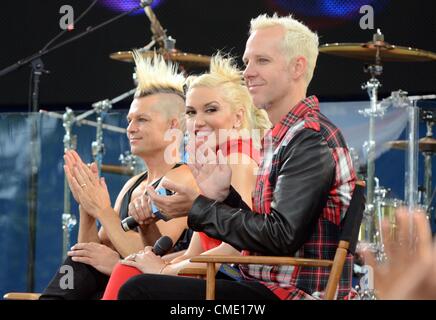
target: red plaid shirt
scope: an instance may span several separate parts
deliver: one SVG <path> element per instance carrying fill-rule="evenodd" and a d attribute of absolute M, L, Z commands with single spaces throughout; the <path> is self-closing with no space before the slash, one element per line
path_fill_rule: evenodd
<path fill-rule="evenodd" d="M 303 100 L 290 111 L 272 130 L 269 141 L 264 142 L 265 153 L 259 171 L 255 191 L 253 197 L 253 211 L 262 214 L 271 214 L 271 204 L 279 170 L 285 159 L 281 158 L 281 150 L 292 143 L 294 135 L 302 130 L 313 130 L 320 133 L 327 143 L 335 163 L 335 177 L 325 205 L 313 231 L 301 248 L 296 252 L 295 256 L 300 257 L 318 259 L 333 259 L 338 242 L 340 223 L 346 212 L 353 192 L 356 178 L 349 153 L 341 133 L 325 116 L 320 113 L 318 100 L 314 95 Z M 330 269 L 323 267 L 240 265 L 244 278 L 260 281 L 270 289 L 281 299 L 310 299 L 321 297 L 326 286 Z M 345 264 L 338 288 L 338 299 L 346 298 L 351 289 L 352 265 L 352 258 L 350 254 Z M 256 255 L 256 253 L 243 251 L 243 255 Z"/>

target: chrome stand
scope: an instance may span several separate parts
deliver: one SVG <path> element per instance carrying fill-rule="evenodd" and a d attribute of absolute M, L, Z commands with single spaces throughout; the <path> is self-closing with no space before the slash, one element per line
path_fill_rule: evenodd
<path fill-rule="evenodd" d="M 92 142 L 91 146 L 92 150 L 93 159 L 97 165 L 98 171 L 98 176 L 101 176 L 101 169 L 103 156 L 104 152 L 103 133 L 103 127 L 102 129 L 104 115 L 113 107 L 108 99 L 101 101 L 94 104 L 93 105 L 94 110 L 97 115 L 96 140 Z"/>
<path fill-rule="evenodd" d="M 105 114 L 112 108 L 112 105 L 132 95 L 136 92 L 136 88 L 129 91 L 118 96 L 111 100 L 106 99 L 95 103 L 92 105 L 94 109 L 92 112 L 97 114 L 97 121 L 96 140 L 92 142 L 92 154 L 98 168 L 98 175 L 101 176 L 101 169 L 103 156 L 104 152 L 103 133 L 103 118 Z"/>
<path fill-rule="evenodd" d="M 364 71 L 370 74 L 370 78 L 362 87 L 363 90 L 367 90 L 370 100 L 370 109 L 359 110 L 359 113 L 369 117 L 369 131 L 368 140 L 364 145 L 367 156 L 367 174 L 366 183 L 367 193 L 366 206 L 362 222 L 360 238 L 363 241 L 375 247 L 377 252 L 381 255 L 380 244 L 377 239 L 375 223 L 375 213 L 376 205 L 374 197 L 375 185 L 375 153 L 376 149 L 375 134 L 375 120 L 379 117 L 383 117 L 386 109 L 383 105 L 378 103 L 378 91 L 381 86 L 381 84 L 376 77 L 381 75 L 383 71 L 383 68 L 381 64 L 380 50 L 385 44 L 384 37 L 379 28 L 373 37 L 374 46 L 376 50 L 375 63 L 365 67 Z"/>
<path fill-rule="evenodd" d="M 70 249 L 71 245 L 71 233 L 74 227 L 77 223 L 76 216 L 71 213 L 71 195 L 67 179 L 64 174 L 64 208 L 62 216 L 63 246 L 62 244 L 62 262 L 67 258 L 67 253 Z M 72 126 L 75 120 L 73 111 L 69 108 L 66 108 L 66 112 L 62 115 L 63 122 L 63 126 L 65 129 L 65 133 L 63 141 L 64 145 L 64 153 L 72 149 L 76 149 L 77 143 L 77 136 L 71 134 Z"/>
<path fill-rule="evenodd" d="M 423 203 L 425 207 L 426 212 L 431 212 L 431 205 L 432 183 L 432 157 L 433 153 L 428 151 L 423 151 L 424 161 L 424 184 Z M 423 119 L 426 123 L 426 138 L 433 138 L 432 126 L 433 128 L 433 121 L 432 115 L 428 119 L 424 111 Z"/>
<path fill-rule="evenodd" d="M 419 118 L 419 110 L 416 105 L 416 102 L 407 107 L 408 117 L 408 145 L 406 158 L 405 179 L 405 200 L 408 207 L 410 213 L 412 213 L 414 209 L 416 209 L 418 205 L 418 177 L 417 173 L 418 169 L 418 162 L 417 164 L 419 148 L 418 147 L 418 138 L 419 132 L 418 128 Z"/>
<path fill-rule="evenodd" d="M 375 77 L 372 73 L 372 77 L 362 88 L 367 89 L 370 97 L 370 109 L 360 110 L 358 111 L 362 114 L 369 117 L 369 135 L 368 140 L 365 144 L 365 150 L 367 154 L 367 180 L 366 184 L 367 192 L 366 206 L 363 219 L 361 233 L 362 240 L 372 243 L 374 240 L 374 215 L 375 205 L 374 201 L 375 167 L 375 149 L 376 145 L 375 140 L 375 121 L 377 117 L 383 117 L 385 109 L 380 108 L 377 102 L 377 96 L 378 90 L 381 85 L 379 81 Z M 381 66 L 370 66 L 381 75 Z"/>
<path fill-rule="evenodd" d="M 129 151 L 125 151 L 124 154 L 120 154 L 119 159 L 123 166 L 127 167 L 134 175 L 136 175 L 143 172 L 147 169 L 145 164 L 143 160 L 139 157 L 134 155 Z"/>

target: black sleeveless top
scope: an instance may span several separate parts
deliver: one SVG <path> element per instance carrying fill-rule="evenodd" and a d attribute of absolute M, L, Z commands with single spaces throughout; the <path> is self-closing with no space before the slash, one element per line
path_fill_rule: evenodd
<path fill-rule="evenodd" d="M 148 172 L 146 171 L 139 177 L 128 191 L 127 191 L 122 200 L 119 213 L 120 219 L 122 220 L 128 217 L 128 208 L 131 198 L 133 192 L 148 176 Z M 174 252 L 186 249 L 189 245 L 190 240 L 192 236 L 193 232 L 191 229 L 185 229 L 184 231 L 174 246 L 172 252 Z M 159 184 L 163 177 L 155 181 L 152 185 L 155 189 Z M 172 169 L 174 169 L 184 164 L 182 163 L 176 163 Z M 170 194 L 169 190 L 167 193 Z"/>

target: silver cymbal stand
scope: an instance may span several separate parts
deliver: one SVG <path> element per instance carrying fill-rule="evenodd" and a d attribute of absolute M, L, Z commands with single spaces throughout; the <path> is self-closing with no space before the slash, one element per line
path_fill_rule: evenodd
<path fill-rule="evenodd" d="M 101 168 L 104 151 L 103 134 L 103 118 L 106 112 L 108 112 L 112 107 L 112 105 L 134 94 L 137 88 L 135 88 L 114 98 L 111 100 L 106 99 L 95 103 L 92 105 L 94 109 L 92 113 L 96 112 L 97 116 L 97 121 L 96 140 L 92 142 L 92 153 L 94 160 L 96 162 L 98 169 L 98 173 L 100 177 L 101 173 Z"/>
<path fill-rule="evenodd" d="M 103 135 L 103 131 L 102 127 L 104 115 L 112 108 L 112 105 L 108 99 L 98 102 L 93 104 L 94 111 L 97 115 L 96 122 L 97 122 L 96 133 L 96 140 L 92 142 L 91 146 L 93 158 L 97 165 L 98 171 L 98 176 L 101 176 L 101 168 L 104 151 Z"/>
<path fill-rule="evenodd" d="M 409 207 L 410 212 L 418 206 L 418 198 L 417 193 L 413 188 L 416 179 L 416 190 L 417 190 L 417 162 L 419 148 L 418 141 L 418 125 L 419 109 L 417 106 L 417 100 L 436 99 L 436 95 L 412 96 L 407 97 L 407 92 L 403 91 L 405 102 L 402 104 L 407 106 L 409 117 L 409 140 L 407 153 L 408 157 L 408 165 L 406 168 L 406 184 L 405 191 L 407 203 Z M 432 200 L 432 154 L 433 156 L 432 150 L 427 150 L 423 147 L 422 151 L 424 156 L 424 187 L 425 191 L 423 195 L 423 199 L 422 203 L 426 211 L 430 213 L 430 208 Z M 433 138 L 433 133 L 432 128 L 434 123 L 433 112 L 425 111 L 421 111 L 421 117 L 426 123 L 426 138 Z"/>
<path fill-rule="evenodd" d="M 427 150 L 423 150 L 424 162 L 424 184 L 423 203 L 427 212 L 431 212 L 431 205 L 432 183 L 432 157 L 433 153 Z M 432 128 L 435 120 L 433 116 L 433 112 L 429 112 L 424 110 L 421 115 L 422 119 L 426 122 L 426 138 L 433 138 L 433 132 Z"/>
<path fill-rule="evenodd" d="M 407 108 L 408 116 L 408 145 L 406 158 L 405 183 L 405 199 L 410 213 L 417 208 L 418 204 L 418 151 L 419 153 L 418 145 L 419 127 L 418 129 L 419 119 L 419 110 L 416 104 L 416 101 L 412 101 Z"/>
<path fill-rule="evenodd" d="M 418 142 L 419 132 L 419 119 L 420 111 L 417 105 L 417 101 L 436 98 L 436 95 L 414 96 L 407 96 L 408 92 L 401 90 L 392 92 L 390 97 L 383 100 L 388 100 L 395 108 L 405 108 L 408 114 L 407 145 L 405 176 L 405 199 L 410 213 L 418 207 L 418 160 L 419 146 Z M 426 210 L 430 206 L 431 198 L 431 184 L 432 170 L 431 159 L 432 153 L 428 151 L 423 147 L 422 151 L 424 155 L 425 161 L 424 186 L 425 190 L 422 204 Z M 422 112 L 421 116 L 426 123 L 427 127 L 426 138 L 432 138 L 433 112 Z"/>
<path fill-rule="evenodd" d="M 152 40 L 158 44 L 158 48 L 168 51 L 175 49 L 176 40 L 170 36 L 167 36 L 166 29 L 164 29 L 151 8 L 151 6 L 145 6 L 144 9 L 145 12 L 150 21 L 150 28 L 153 35 Z"/>
<path fill-rule="evenodd" d="M 370 73 L 371 77 L 362 87 L 362 89 L 367 90 L 370 100 L 370 109 L 360 110 L 358 111 L 365 116 L 369 117 L 369 137 L 366 143 L 367 161 L 367 179 L 366 184 L 367 192 L 366 207 L 362 223 L 361 236 L 363 240 L 369 243 L 373 243 L 376 241 L 375 237 L 375 223 L 374 219 L 375 205 L 374 201 L 375 165 L 375 121 L 377 117 L 383 117 L 385 110 L 378 102 L 378 90 L 382 85 L 376 77 L 382 74 L 383 68 L 381 64 L 380 49 L 384 44 L 384 37 L 379 28 L 373 37 L 373 41 L 376 51 L 375 63 L 365 67 L 365 72 Z M 376 249 L 379 249 L 379 244 L 376 242 Z"/>
<path fill-rule="evenodd" d="M 71 213 L 71 195 L 67 179 L 64 174 L 64 208 L 62 216 L 63 243 L 62 250 L 62 262 L 66 259 L 68 251 L 71 246 L 71 234 L 72 230 L 77 223 L 76 216 Z M 72 149 L 76 149 L 77 145 L 77 136 L 71 134 L 72 125 L 74 124 L 75 118 L 72 109 L 67 107 L 65 112 L 62 117 L 63 121 L 63 126 L 65 129 L 65 134 L 63 139 L 64 147 L 64 153 Z"/>

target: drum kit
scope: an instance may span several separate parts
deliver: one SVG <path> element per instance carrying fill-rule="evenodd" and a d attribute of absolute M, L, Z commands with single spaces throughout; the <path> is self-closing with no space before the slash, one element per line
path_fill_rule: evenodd
<path fill-rule="evenodd" d="M 333 43 L 320 46 L 320 52 L 337 56 L 370 62 L 363 70 L 370 75 L 370 79 L 361 87 L 367 91 L 370 99 L 370 108 L 358 112 L 369 119 L 369 127 L 368 140 L 365 145 L 367 155 L 365 180 L 367 189 L 366 206 L 360 232 L 358 250 L 368 249 L 374 252 L 378 261 L 383 261 L 388 258 L 384 252 L 383 237 L 394 237 L 396 229 L 395 214 L 396 209 L 401 206 L 407 206 L 410 213 L 419 208 L 424 210 L 429 215 L 433 208 L 431 206 L 434 194 L 432 194 L 432 171 L 431 164 L 432 156 L 436 151 L 436 140 L 433 136 L 432 129 L 435 118 L 432 111 L 420 110 L 417 106 L 417 101 L 429 99 L 436 99 L 436 95 L 416 96 L 408 96 L 406 92 L 401 90 L 392 92 L 391 96 L 381 101 L 378 100 L 378 90 L 381 84 L 377 78 L 383 71 L 382 62 L 436 62 L 436 53 L 415 48 L 392 45 L 386 42 L 379 28 L 374 35 L 372 41 L 365 43 Z M 378 179 L 375 175 L 375 119 L 383 116 L 389 107 L 405 109 L 408 116 L 407 140 L 401 141 L 391 141 L 386 144 L 391 148 L 406 151 L 405 186 L 405 200 L 389 198 L 389 189 L 381 186 Z M 362 266 L 363 275 L 360 281 L 359 295 L 361 299 L 375 299 L 373 283 L 370 270 L 367 266 Z M 424 155 L 424 185 L 419 189 L 417 176 L 418 166 L 417 161 L 419 151 Z M 427 129 L 426 136 L 419 140 L 418 125 L 420 119 L 426 123 Z M 389 234 L 383 234 L 381 224 L 384 218 L 388 220 L 390 227 Z"/>

